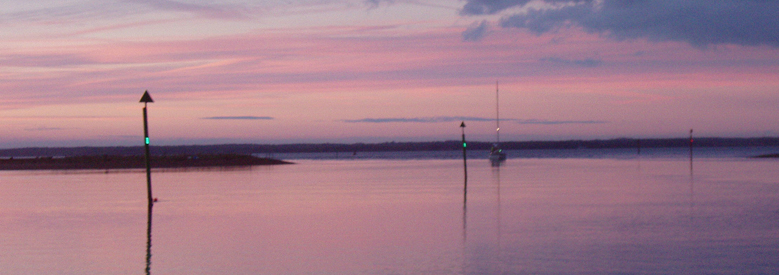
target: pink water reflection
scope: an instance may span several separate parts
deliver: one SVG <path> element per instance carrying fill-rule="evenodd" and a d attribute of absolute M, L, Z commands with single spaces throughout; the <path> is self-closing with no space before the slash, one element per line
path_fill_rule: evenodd
<path fill-rule="evenodd" d="M 157 171 L 153 176 L 155 196 L 160 198 L 153 211 L 151 274 L 409 274 L 666 273 L 769 273 L 779 268 L 775 260 L 779 253 L 779 185 L 774 180 L 779 174 L 776 161 L 708 160 L 696 162 L 694 172 L 685 160 L 512 159 L 499 169 L 482 160 L 469 161 L 467 206 L 463 207 L 462 161 L 450 160 L 303 161 L 295 165 L 226 170 Z M 141 274 L 145 266 L 146 228 L 145 176 L 141 171 L 103 173 L 96 171 L 84 173 L 0 172 L 0 265 L 10 274 L 37 273 L 81 274 L 89 273 Z"/>

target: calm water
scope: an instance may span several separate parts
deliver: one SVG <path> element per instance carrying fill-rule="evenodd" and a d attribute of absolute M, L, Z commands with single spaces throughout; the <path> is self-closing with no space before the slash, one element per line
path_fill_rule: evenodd
<path fill-rule="evenodd" d="M 483 159 L 468 160 L 467 193 L 465 197 L 462 159 L 296 160 L 299 164 L 245 169 L 173 170 L 153 172 L 154 194 L 160 201 L 154 206 L 149 229 L 144 171 L 129 171 L 35 172 L 13 171 L 0 172 L 0 274 L 144 274 L 148 265 L 151 274 L 715 274 L 770 274 L 779 272 L 779 160 L 756 160 L 733 157 L 696 159 L 691 169 L 689 158 L 569 158 L 513 158 L 497 169 Z"/>

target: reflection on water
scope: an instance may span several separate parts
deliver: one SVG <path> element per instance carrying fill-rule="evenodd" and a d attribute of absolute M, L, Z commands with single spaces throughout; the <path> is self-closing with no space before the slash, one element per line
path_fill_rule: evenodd
<path fill-rule="evenodd" d="M 146 237 L 147 235 L 146 250 L 146 259 L 145 274 L 151 274 L 151 255 L 152 257 L 151 250 L 151 244 L 152 222 L 152 212 L 153 204 L 149 202 L 148 206 L 147 223 Z"/>
<path fill-rule="evenodd" d="M 689 192 L 690 212 L 690 219 L 692 220 L 694 217 L 694 208 L 695 204 L 694 195 L 694 182 L 693 163 L 691 158 L 690 163 L 689 184 L 690 188 Z"/>
<path fill-rule="evenodd" d="M 467 175 L 464 179 L 463 200 L 462 222 L 463 230 L 462 234 L 463 236 L 463 242 L 465 243 L 467 239 L 467 191 L 468 193 L 467 186 Z"/>
<path fill-rule="evenodd" d="M 163 274 L 625 274 L 638 273 L 671 274 L 769 274 L 779 270 L 779 200 L 778 170 L 774 160 L 739 160 L 695 159 L 695 175 L 685 156 L 670 160 L 641 159 L 637 170 L 635 159 L 514 159 L 494 168 L 486 161 L 472 161 L 468 177 L 463 179 L 462 160 L 421 160 L 301 161 L 295 165 L 224 171 L 218 170 L 170 171 L 155 174 L 155 195 L 166 199 L 154 212 L 154 271 Z M 152 208 L 147 206 L 144 173 L 66 173 L 0 172 L 0 266 L 6 274 L 138 274 L 141 258 L 145 257 L 145 274 L 151 274 Z"/>

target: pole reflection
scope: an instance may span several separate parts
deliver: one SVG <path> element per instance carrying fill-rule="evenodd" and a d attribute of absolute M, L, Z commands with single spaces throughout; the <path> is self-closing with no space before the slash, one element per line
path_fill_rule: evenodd
<path fill-rule="evenodd" d="M 467 273 L 466 269 L 467 265 L 467 173 L 464 178 L 463 199 L 462 223 L 462 258 L 463 256 L 462 263 L 462 275 Z"/>
<path fill-rule="evenodd" d="M 145 274 L 151 274 L 150 270 L 151 266 L 151 243 L 152 221 L 152 209 L 153 205 L 151 202 L 148 206 L 147 225 L 147 229 L 146 233 L 147 233 L 146 255 L 145 260 L 146 258 Z"/>
<path fill-rule="evenodd" d="M 694 179 L 693 166 L 692 157 L 690 160 L 690 175 L 689 179 L 690 183 L 690 192 L 689 196 L 690 204 L 690 219 L 692 220 L 694 216 L 694 212 L 693 212 L 695 204 L 694 197 Z"/>
<path fill-rule="evenodd" d="M 693 220 L 694 192 L 694 188 L 693 167 L 693 138 L 692 134 L 694 129 L 690 129 L 689 151 L 689 160 L 690 182 L 690 219 Z"/>
<path fill-rule="evenodd" d="M 462 232 L 463 238 L 463 242 L 464 246 L 467 239 L 467 175 L 464 179 L 463 200 L 463 213 L 462 220 L 463 228 Z"/>
<path fill-rule="evenodd" d="M 493 167 L 493 176 L 496 186 L 496 200 L 497 198 L 496 207 L 496 259 L 498 263 L 498 274 L 503 274 L 503 268 L 501 256 L 502 227 L 501 216 L 501 187 L 500 168 L 500 164 Z"/>
<path fill-rule="evenodd" d="M 490 159 L 489 162 L 490 160 L 490 165 L 493 167 L 500 167 L 504 161 L 497 159 Z"/>
<path fill-rule="evenodd" d="M 496 188 L 496 231 L 498 239 L 500 241 L 501 227 L 501 189 L 500 170 L 500 166 L 494 166 L 492 170 L 493 174 L 493 180 L 495 184 Z"/>

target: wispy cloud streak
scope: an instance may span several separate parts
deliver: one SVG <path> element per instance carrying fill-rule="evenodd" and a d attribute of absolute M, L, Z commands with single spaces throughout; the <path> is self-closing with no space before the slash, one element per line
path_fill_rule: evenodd
<path fill-rule="evenodd" d="M 265 116 L 215 116 L 211 117 L 205 117 L 201 119 L 212 120 L 271 120 L 275 119 L 273 117 Z"/>
<path fill-rule="evenodd" d="M 69 128 L 55 127 L 38 127 L 36 128 L 26 128 L 23 130 L 28 131 L 36 132 L 39 131 L 56 131 L 65 130 Z"/>
<path fill-rule="evenodd" d="M 406 118 L 367 118 L 352 120 L 343 120 L 343 122 L 352 123 L 438 123 L 464 121 L 475 121 L 479 122 L 490 121 L 494 121 L 493 118 L 474 117 L 448 116 L 442 116 L 440 117 L 428 117 Z M 601 124 L 608 123 L 608 121 L 592 120 L 554 120 L 532 119 L 522 119 L 507 118 L 500 121 L 510 121 L 519 124 L 553 125 L 570 124 Z"/>
<path fill-rule="evenodd" d="M 519 124 L 525 124 L 548 125 L 572 124 L 604 124 L 609 123 L 608 121 L 594 120 L 550 120 L 528 119 L 508 119 L 509 121 L 513 121 Z"/>
<path fill-rule="evenodd" d="M 59 23 L 66 22 L 84 22 L 88 20 L 99 19 L 108 19 L 122 17 L 133 13 L 133 11 L 114 2 L 108 1 L 94 1 L 78 4 L 69 4 L 51 5 L 44 7 L 30 9 L 0 12 L 0 22 L 14 22 L 12 23 L 27 22 Z"/>
<path fill-rule="evenodd" d="M 220 19 L 239 19 L 246 18 L 249 14 L 249 9 L 245 7 L 234 5 L 214 5 L 216 4 L 207 5 L 186 3 L 169 0 L 125 0 L 126 2 L 144 4 L 156 9 L 169 12 L 184 12 L 194 14 L 205 18 Z"/>
<path fill-rule="evenodd" d="M 407 118 L 367 118 L 352 120 L 343 120 L 343 122 L 352 123 L 439 123 L 444 122 L 467 121 L 489 121 L 493 119 L 491 119 L 476 117 L 464 117 L 456 116 L 452 117 L 443 116 L 439 117 L 429 117 Z"/>
<path fill-rule="evenodd" d="M 0 62 L 2 62 L 4 66 L 23 67 L 55 67 L 79 65 L 91 64 L 95 64 L 94 60 L 91 60 L 87 57 L 70 54 L 40 54 L 38 55 L 28 54 L 22 55 L 12 55 L 0 56 Z"/>

